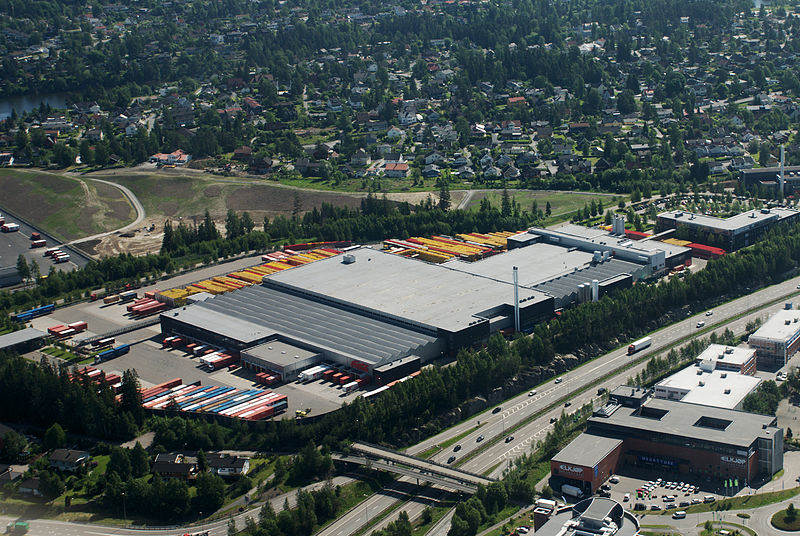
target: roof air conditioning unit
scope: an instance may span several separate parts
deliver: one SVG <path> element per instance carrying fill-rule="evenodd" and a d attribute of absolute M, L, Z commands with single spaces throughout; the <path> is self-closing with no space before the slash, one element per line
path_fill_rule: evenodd
<path fill-rule="evenodd" d="M 722 373 L 721 375 L 721 379 L 722 377 L 723 379 L 727 377 L 727 373 Z"/>
<path fill-rule="evenodd" d="M 730 394 L 731 392 L 731 388 L 730 390 L 729 388 L 724 390 L 724 394 Z"/>
<path fill-rule="evenodd" d="M 352 264 L 356 262 L 356 257 L 352 254 L 347 254 L 343 256 L 342 263 L 345 264 Z"/>
<path fill-rule="evenodd" d="M 699 384 L 700 387 L 705 386 L 705 382 L 704 381 L 700 381 Z"/>

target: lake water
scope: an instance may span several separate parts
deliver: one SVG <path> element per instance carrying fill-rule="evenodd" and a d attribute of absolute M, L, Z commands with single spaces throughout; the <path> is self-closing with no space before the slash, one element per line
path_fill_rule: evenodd
<path fill-rule="evenodd" d="M 11 114 L 12 110 L 16 109 L 18 115 L 38 108 L 42 102 L 49 105 L 55 109 L 66 108 L 65 94 L 46 94 L 44 95 L 16 96 L 14 97 L 0 98 L 0 121 L 8 118 Z"/>

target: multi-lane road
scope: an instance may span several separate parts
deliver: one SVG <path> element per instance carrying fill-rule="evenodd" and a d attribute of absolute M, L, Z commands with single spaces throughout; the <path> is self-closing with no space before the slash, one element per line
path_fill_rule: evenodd
<path fill-rule="evenodd" d="M 560 384 L 550 380 L 537 387 L 534 397 L 524 393 L 500 404 L 502 411 L 495 413 L 490 409 L 467 420 L 408 449 L 409 454 L 417 454 L 462 434 L 466 434 L 459 442 L 461 449 L 455 454 L 452 447 L 433 455 L 432 460 L 445 463 L 450 456 L 457 455 L 456 465 L 471 472 L 499 476 L 510 461 L 532 450 L 537 440 L 542 439 L 551 428 L 550 419 L 561 415 L 563 411 L 571 412 L 597 399 L 596 390 L 601 387 L 612 389 L 643 368 L 646 361 L 620 372 L 632 361 L 648 355 L 654 355 L 693 335 L 708 335 L 712 330 L 721 333 L 726 327 L 737 333 L 743 332 L 747 322 L 758 317 L 764 318 L 800 293 L 796 288 L 798 281 L 793 279 L 764 289 L 714 308 L 712 317 L 705 317 L 705 311 L 693 311 L 693 316 L 652 333 L 652 347 L 630 358 L 625 348 L 615 350 L 562 375 Z M 399 512 L 405 510 L 412 519 L 421 514 L 425 507 L 445 496 L 442 491 L 426 486 L 411 499 L 408 495 L 412 483 L 402 479 L 392 488 L 373 495 L 321 532 L 320 536 L 347 536 L 357 531 L 381 512 L 393 507 Z M 141 535 L 144 531 L 46 520 L 33 520 L 30 525 L 30 535 L 35 536 L 65 535 L 72 536 Z M 227 520 L 208 523 L 205 527 L 214 536 L 227 534 Z M 181 529 L 149 530 L 145 533 L 154 536 L 171 536 L 183 533 Z M 257 512 L 251 511 L 236 515 L 237 526 L 242 527 L 246 516 L 257 516 Z M 436 534 L 446 534 L 450 516 L 435 527 Z M 702 330 L 695 327 L 700 317 L 708 324 Z M 515 438 L 507 442 L 502 438 L 512 434 Z M 572 403 L 570 408 L 563 408 L 567 399 Z M 603 376 L 607 378 L 596 385 L 591 385 Z M 746 311 L 752 311 L 742 317 L 733 319 Z M 485 438 L 480 442 L 476 441 L 480 435 Z M 392 514 L 382 525 L 392 519 Z"/>

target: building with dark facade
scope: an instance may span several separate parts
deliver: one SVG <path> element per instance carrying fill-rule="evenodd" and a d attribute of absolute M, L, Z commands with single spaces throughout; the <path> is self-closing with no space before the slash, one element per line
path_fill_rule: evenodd
<path fill-rule="evenodd" d="M 558 490 L 564 483 L 576 486 L 588 493 L 593 493 L 609 475 L 626 467 L 660 471 L 670 474 L 696 475 L 713 479 L 737 478 L 744 482 L 767 478 L 783 468 L 783 429 L 778 427 L 776 418 L 733 410 L 641 396 L 642 389 L 621 386 L 611 393 L 609 403 L 587 421 L 587 430 L 555 456 L 551 464 L 551 487 Z"/>

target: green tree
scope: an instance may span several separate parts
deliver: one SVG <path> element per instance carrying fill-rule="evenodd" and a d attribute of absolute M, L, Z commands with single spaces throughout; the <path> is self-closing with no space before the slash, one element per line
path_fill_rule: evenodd
<path fill-rule="evenodd" d="M 27 263 L 26 259 L 22 253 L 18 257 L 16 266 L 18 274 L 25 280 L 29 278 L 31 274 L 30 269 Z"/>
<path fill-rule="evenodd" d="M 46 471 L 40 471 L 39 476 L 40 481 L 39 490 L 47 500 L 53 500 L 65 492 L 66 487 L 64 482 L 56 472 Z"/>
<path fill-rule="evenodd" d="M 27 451 L 28 445 L 25 436 L 13 430 L 9 430 L 3 437 L 2 448 L 0 451 L 0 459 L 8 463 L 18 463 L 22 454 Z"/>
<path fill-rule="evenodd" d="M 132 475 L 137 478 L 145 476 L 150 472 L 150 462 L 149 455 L 139 442 L 137 441 L 130 453 L 130 458 Z"/>
<path fill-rule="evenodd" d="M 225 496 L 225 483 L 220 477 L 212 473 L 205 472 L 199 474 L 196 480 L 197 494 L 195 498 L 196 507 L 201 511 L 211 513 L 215 512 L 223 505 Z"/>
<path fill-rule="evenodd" d="M 439 201 L 438 205 L 441 210 L 446 211 L 450 208 L 451 204 L 451 196 L 449 186 L 446 180 L 440 179 Z"/>
<path fill-rule="evenodd" d="M 58 423 L 54 423 L 51 427 L 49 427 L 45 433 L 43 440 L 43 443 L 46 449 L 50 450 L 64 447 L 66 440 L 66 435 L 62 427 Z"/>
<path fill-rule="evenodd" d="M 203 473 L 208 471 L 209 466 L 205 452 L 202 448 L 197 451 L 197 462 L 198 470 Z"/>
<path fill-rule="evenodd" d="M 123 373 L 121 391 L 121 407 L 122 411 L 129 413 L 137 425 L 140 426 L 144 423 L 144 411 L 142 407 L 142 402 L 141 393 L 139 389 L 139 385 L 138 376 L 135 370 L 129 369 Z"/>

